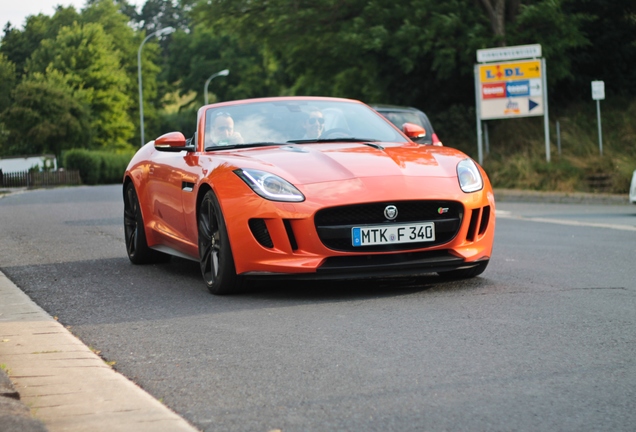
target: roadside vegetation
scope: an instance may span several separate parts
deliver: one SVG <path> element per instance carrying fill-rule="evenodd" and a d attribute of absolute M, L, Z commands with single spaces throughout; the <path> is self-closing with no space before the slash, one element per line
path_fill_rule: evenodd
<path fill-rule="evenodd" d="M 550 162 L 547 162 L 543 117 L 489 121 L 489 153 L 484 143 L 484 166 L 494 187 L 546 191 L 579 192 L 600 192 L 627 195 L 633 173 L 636 169 L 636 98 L 601 102 L 602 147 L 604 152 L 601 157 L 599 143 L 595 101 L 590 100 L 554 110 L 550 115 Z M 436 124 L 436 130 L 445 144 L 458 148 L 475 158 L 477 154 L 476 126 L 474 118 L 472 124 L 466 124 L 470 137 L 456 138 L 455 129 Z M 560 129 L 560 149 L 557 133 L 557 121 Z"/>
<path fill-rule="evenodd" d="M 33 15 L 23 23 L 4 23 L 0 46 L 0 156 L 55 154 L 62 167 L 67 153 L 79 150 L 98 153 L 104 172 L 113 172 L 107 153 L 127 158 L 141 145 L 137 52 L 144 39 L 141 60 L 146 141 L 169 131 L 180 130 L 187 136 L 193 133 L 197 110 L 204 102 L 204 83 L 213 73 L 229 68 L 230 75 L 218 77 L 209 83 L 209 102 L 280 95 L 317 95 L 353 98 L 369 103 L 385 103 L 417 107 L 428 114 L 445 145 L 457 147 L 477 159 L 473 66 L 477 49 L 540 43 L 547 66 L 552 162 L 546 163 L 542 118 L 488 121 L 490 150 L 483 162 L 496 187 L 570 191 L 595 190 L 624 193 L 636 163 L 634 127 L 636 92 L 636 2 L 558 0 L 412 0 L 327 0 L 320 2 L 277 0 L 147 0 L 138 11 L 125 0 L 88 0 L 82 10 L 59 6 L 53 16 Z M 602 103 L 604 153 L 599 156 L 595 104 L 591 99 L 590 81 L 605 80 L 606 98 Z M 84 165 L 96 164 L 93 157 L 74 153 Z M 172 26 L 175 32 L 160 38 L 154 32 Z M 561 129 L 561 154 L 557 148 L 556 121 Z M 106 181 L 100 178 L 83 180 L 90 183 Z"/>

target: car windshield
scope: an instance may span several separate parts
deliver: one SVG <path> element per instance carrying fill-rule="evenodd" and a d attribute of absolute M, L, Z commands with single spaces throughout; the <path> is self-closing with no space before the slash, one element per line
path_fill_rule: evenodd
<path fill-rule="evenodd" d="M 378 107 L 377 110 L 385 117 L 395 125 L 401 129 L 404 123 L 412 123 L 423 127 L 426 132 L 425 136 L 414 140 L 417 142 L 428 144 L 432 144 L 432 136 L 434 132 L 432 127 L 426 116 L 422 112 L 415 110 L 397 110 L 387 109 L 383 107 Z"/>
<path fill-rule="evenodd" d="M 416 112 L 408 112 L 405 111 L 401 112 L 387 112 L 383 114 L 393 123 L 397 126 L 401 128 L 404 123 L 412 123 L 423 127 L 427 126 Z"/>
<path fill-rule="evenodd" d="M 273 143 L 308 143 L 341 141 L 345 142 L 358 141 L 409 142 L 382 117 L 365 105 L 353 102 L 344 101 L 295 99 L 289 100 L 254 102 L 218 107 L 211 107 L 205 111 L 205 149 L 212 149 L 223 146 L 244 146 L 267 145 Z"/>

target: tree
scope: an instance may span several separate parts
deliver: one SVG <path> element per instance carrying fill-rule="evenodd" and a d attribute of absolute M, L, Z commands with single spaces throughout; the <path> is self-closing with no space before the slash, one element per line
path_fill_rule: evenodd
<path fill-rule="evenodd" d="M 16 65 L 16 71 L 18 78 L 22 78 L 24 71 L 24 67 L 28 59 L 35 50 L 39 47 L 42 40 L 55 38 L 62 27 L 71 25 L 79 19 L 79 15 L 73 7 L 66 7 L 57 6 L 55 15 L 51 17 L 41 14 L 27 16 L 23 30 L 16 29 L 8 22 L 4 28 L 4 35 L 0 48 L 0 52 L 6 55 L 8 59 Z"/>
<path fill-rule="evenodd" d="M 213 73 L 225 69 L 230 69 L 230 76 L 215 79 L 209 86 L 210 93 L 214 102 L 214 94 L 220 100 L 236 99 L 267 96 L 273 94 L 280 94 L 282 88 L 270 78 L 276 75 L 276 65 L 268 62 L 266 55 L 259 46 L 242 42 L 234 35 L 230 35 L 223 28 L 198 25 L 188 34 L 181 32 L 175 33 L 170 48 L 168 81 L 176 83 L 183 95 L 193 92 L 198 95 L 196 103 L 203 104 L 204 83 Z"/>
<path fill-rule="evenodd" d="M 581 2 L 572 0 L 564 2 L 564 8 L 568 16 L 579 17 L 581 31 L 589 42 L 567 53 L 572 69 L 572 79 L 567 81 L 561 93 L 565 100 L 579 99 L 590 100 L 590 82 L 594 80 L 606 80 L 606 94 L 632 98 L 636 93 L 636 2 L 614 2 L 592 1 Z"/>
<path fill-rule="evenodd" d="M 0 114 L 5 110 L 11 106 L 12 101 L 10 96 L 16 82 L 15 65 L 7 59 L 4 54 L 0 53 Z M 5 126 L 0 119 L 0 156 L 4 152 L 4 148 L 6 144 L 8 136 L 8 132 Z"/>
<path fill-rule="evenodd" d="M 91 108 L 91 121 L 92 139 L 99 148 L 126 151 L 132 148 L 130 141 L 134 133 L 134 127 L 126 111 L 130 104 L 130 95 L 125 92 L 128 79 L 122 67 L 118 51 L 114 50 L 114 43 L 99 24 L 89 23 L 84 25 L 77 24 L 62 28 L 56 39 L 47 39 L 42 41 L 40 46 L 33 54 L 27 63 L 26 69 L 28 73 L 50 74 L 56 70 L 74 90 L 82 90 L 83 101 Z"/>
<path fill-rule="evenodd" d="M 15 64 L 8 60 L 4 54 L 0 53 L 0 113 L 10 106 L 11 102 L 10 94 L 16 83 Z"/>
<path fill-rule="evenodd" d="M 250 0 L 212 0 L 199 3 L 195 10 L 197 18 L 211 27 L 222 28 L 229 34 L 236 35 L 242 43 L 249 42 L 269 53 L 293 81 L 290 92 L 350 96 L 373 102 L 389 102 L 414 105 L 435 111 L 457 104 L 468 106 L 474 105 L 473 67 L 477 49 L 503 45 L 542 44 L 549 67 L 548 77 L 550 86 L 573 78 L 569 53 L 590 44 L 581 28 L 586 19 L 584 14 L 570 12 L 566 6 L 575 3 L 568 0 L 451 0 L 442 2 L 431 0 L 409 0 L 401 2 L 390 0 L 326 0 L 318 3 L 305 0 L 270 0 L 266 2 L 254 2 Z"/>
<path fill-rule="evenodd" d="M 521 0 L 479 0 L 490 22 L 491 29 L 493 34 L 498 41 L 498 45 L 502 46 L 506 46 L 506 21 L 510 22 L 514 22 L 517 16 L 520 6 Z"/>
<path fill-rule="evenodd" d="M 2 153 L 7 154 L 42 154 L 53 153 L 59 158 L 63 150 L 78 147 L 85 147 L 90 140 L 89 109 L 82 101 L 81 91 L 75 90 L 68 84 L 61 73 L 53 71 L 46 75 L 35 73 L 18 85 L 13 93 L 14 103 L 0 115 L 0 120 L 5 124 L 9 134 L 9 138 Z"/>
<path fill-rule="evenodd" d="M 353 97 L 370 102 L 386 102 L 415 104 L 421 107 L 423 101 L 443 101 L 444 95 L 439 95 L 440 80 L 452 82 L 450 100 L 458 95 L 472 97 L 473 91 L 458 91 L 459 77 L 468 77 L 466 88 L 471 87 L 472 61 L 475 50 L 487 41 L 486 23 L 472 3 L 460 0 L 441 2 L 430 0 L 412 0 L 405 2 L 386 0 L 329 0 L 321 2 L 274 0 L 263 2 L 217 0 L 199 4 L 194 13 L 200 20 L 211 28 L 223 29 L 227 34 L 236 35 L 240 42 L 252 44 L 271 57 L 287 77 L 291 78 L 290 92 L 296 94 L 317 94 Z"/>
<path fill-rule="evenodd" d="M 149 33 L 163 28 L 170 27 L 184 30 L 189 27 L 189 21 L 184 7 L 177 4 L 171 0 L 146 0 L 137 19 L 140 23 L 142 29 Z"/>
<path fill-rule="evenodd" d="M 88 3 L 81 16 L 81 22 L 85 24 L 93 23 L 100 24 L 103 28 L 105 33 L 110 36 L 113 43 L 113 49 L 119 53 L 119 64 L 124 73 L 126 82 L 121 90 L 128 96 L 128 105 L 125 110 L 134 125 L 134 135 L 132 141 L 136 146 L 140 138 L 138 92 L 138 75 L 137 54 L 139 47 L 145 36 L 144 32 L 135 32 L 129 24 L 130 18 L 121 11 L 126 7 L 127 3 L 118 4 L 111 0 L 95 0 Z M 160 58 L 160 50 L 156 39 L 152 38 L 144 46 L 142 52 L 142 66 L 145 130 L 149 132 L 148 136 L 156 135 L 159 122 L 157 109 L 166 92 L 158 82 L 158 76 L 161 70 L 157 63 Z"/>

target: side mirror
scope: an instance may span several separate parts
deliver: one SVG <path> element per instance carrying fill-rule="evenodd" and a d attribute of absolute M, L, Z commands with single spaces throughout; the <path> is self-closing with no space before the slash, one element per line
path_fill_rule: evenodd
<path fill-rule="evenodd" d="M 411 123 L 406 122 L 402 126 L 402 130 L 407 137 L 413 140 L 415 140 L 426 136 L 426 130 L 422 127 L 418 125 Z"/>
<path fill-rule="evenodd" d="M 181 132 L 171 132 L 161 136 L 156 139 L 154 143 L 155 149 L 160 151 L 175 152 L 179 152 L 183 150 L 190 151 L 194 150 L 194 146 L 189 146 L 185 137 Z"/>

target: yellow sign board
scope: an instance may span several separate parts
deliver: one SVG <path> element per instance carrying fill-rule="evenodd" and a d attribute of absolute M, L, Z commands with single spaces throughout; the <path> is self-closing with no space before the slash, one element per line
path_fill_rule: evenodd
<path fill-rule="evenodd" d="M 502 63 L 480 65 L 479 67 L 480 83 L 498 82 L 513 80 L 519 80 L 541 78 L 541 60 L 532 60 L 530 61 L 526 61 Z"/>
<path fill-rule="evenodd" d="M 544 115 L 544 109 L 545 101 L 543 95 L 542 60 L 524 60 L 520 61 L 484 64 L 478 65 L 477 77 L 479 81 L 478 86 L 478 98 L 480 118 L 484 120 L 489 119 L 523 117 Z"/>

